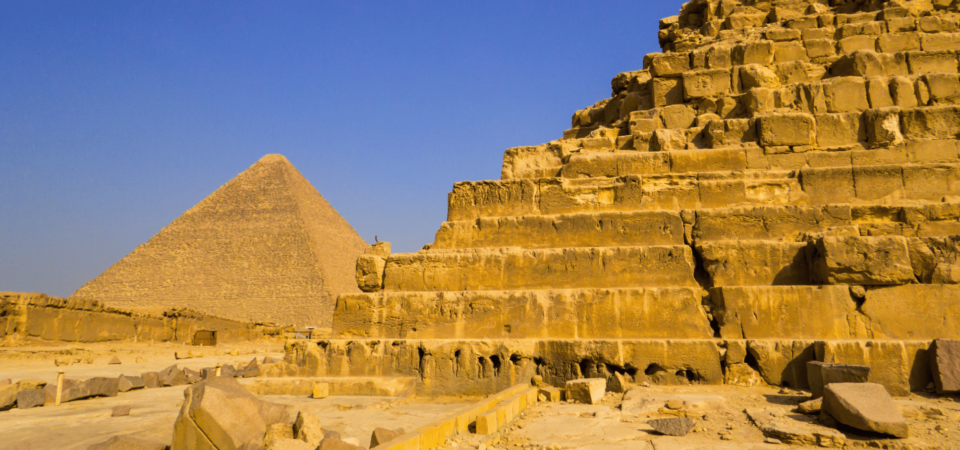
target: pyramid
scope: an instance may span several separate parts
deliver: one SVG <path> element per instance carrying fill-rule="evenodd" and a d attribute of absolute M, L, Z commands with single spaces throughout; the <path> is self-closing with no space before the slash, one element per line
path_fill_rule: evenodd
<path fill-rule="evenodd" d="M 428 248 L 413 254 L 363 255 L 357 269 L 365 292 L 341 294 L 334 313 L 333 339 L 289 341 L 287 358 L 303 376 L 413 376 L 423 394 L 490 394 L 536 375 L 555 387 L 580 377 L 607 379 L 609 390 L 632 384 L 763 384 L 809 388 L 811 361 L 871 366 L 870 378 L 896 396 L 926 389 L 933 376 L 928 363 L 934 338 L 960 339 L 960 15 L 955 1 L 819 0 L 693 0 L 683 4 L 679 15 L 661 20 L 658 37 L 663 52 L 647 55 L 638 69 L 612 78 L 612 96 L 573 114 L 572 127 L 554 142 L 505 150 L 501 180 L 456 183 L 448 198 L 448 216 Z"/>
<path fill-rule="evenodd" d="M 130 310 L 151 311 L 168 308 L 191 308 L 205 313 L 232 319 L 302 326 L 328 326 L 336 297 L 341 293 L 359 292 L 354 277 L 356 259 L 367 246 L 350 225 L 282 155 L 266 155 L 251 167 L 215 191 L 117 263 L 75 292 L 71 297 L 100 300 L 107 305 Z"/>

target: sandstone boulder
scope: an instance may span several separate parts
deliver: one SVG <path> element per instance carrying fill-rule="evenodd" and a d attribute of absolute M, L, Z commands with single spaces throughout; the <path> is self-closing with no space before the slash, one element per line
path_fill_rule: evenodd
<path fill-rule="evenodd" d="M 226 377 L 215 377 L 186 388 L 184 392 L 185 399 L 174 427 L 172 450 L 234 449 L 252 441 L 259 444 L 263 439 L 269 426 L 288 420 L 287 407 L 259 400 L 234 379 Z"/>
<path fill-rule="evenodd" d="M 96 397 L 114 397 L 118 395 L 119 389 L 119 379 L 115 378 L 100 377 L 96 377 L 81 382 L 70 388 L 62 390 L 61 402 L 67 402 Z"/>
<path fill-rule="evenodd" d="M 16 395 L 17 409 L 26 409 L 36 407 L 43 406 L 45 401 L 44 392 L 42 389 L 27 389 L 19 391 Z"/>
<path fill-rule="evenodd" d="M 930 364 L 936 390 L 938 394 L 951 393 L 960 392 L 960 341 L 954 340 L 938 339 L 933 341 L 933 343 L 930 348 Z"/>
<path fill-rule="evenodd" d="M 119 384 L 118 386 L 119 392 L 127 392 L 132 390 L 136 390 L 145 388 L 145 382 L 141 377 L 121 375 L 118 380 Z"/>
<path fill-rule="evenodd" d="M 909 433 L 906 422 L 890 395 L 882 385 L 871 383 L 833 383 L 825 387 L 822 404 L 821 411 L 841 423 L 861 430 L 886 434 L 902 438 L 907 437 Z"/>
<path fill-rule="evenodd" d="M 684 436 L 695 426 L 695 420 L 688 418 L 666 418 L 662 419 L 656 419 L 647 421 L 647 424 L 654 428 L 658 432 L 664 435 L 673 436 Z"/>
<path fill-rule="evenodd" d="M 312 413 L 300 411 L 293 425 L 293 437 L 309 444 L 315 449 L 324 438 L 324 433 L 319 418 Z"/>
<path fill-rule="evenodd" d="M 566 398 L 580 403 L 589 404 L 598 404 L 604 396 L 606 389 L 606 378 L 590 378 L 588 379 L 581 379 L 571 380 L 566 382 Z"/>
<path fill-rule="evenodd" d="M 87 450 L 165 450 L 167 445 L 128 436 L 115 436 L 107 441 L 87 447 Z"/>
<path fill-rule="evenodd" d="M 405 434 L 403 429 L 401 428 L 391 430 L 382 427 L 378 427 L 373 431 L 371 435 L 370 448 L 372 449 L 380 445 Z"/>

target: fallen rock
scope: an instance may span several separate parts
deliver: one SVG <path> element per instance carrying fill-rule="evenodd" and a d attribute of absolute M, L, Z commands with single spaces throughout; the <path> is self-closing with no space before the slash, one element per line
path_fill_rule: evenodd
<path fill-rule="evenodd" d="M 890 395 L 882 385 L 873 383 L 833 383 L 825 386 L 821 411 L 827 414 L 839 422 L 857 429 L 891 435 L 897 437 L 903 438 L 908 436 L 909 432 L 906 422 Z"/>
<path fill-rule="evenodd" d="M 41 389 L 28 389 L 19 391 L 16 395 L 17 409 L 25 409 L 43 406 L 45 401 L 44 391 Z"/>
<path fill-rule="evenodd" d="M 292 426 L 284 422 L 269 425 L 263 439 L 263 444 L 267 449 L 272 448 L 275 442 L 279 440 L 290 440 L 294 439 L 294 435 Z"/>
<path fill-rule="evenodd" d="M 119 379 L 115 378 L 100 377 L 96 377 L 84 381 L 62 391 L 61 402 L 68 402 L 95 397 L 114 397 L 118 395 L 119 389 Z"/>
<path fill-rule="evenodd" d="M 221 376 L 230 377 L 234 377 L 236 373 L 236 370 L 233 365 L 223 365 L 221 368 Z"/>
<path fill-rule="evenodd" d="M 327 398 L 330 394 L 329 383 L 323 382 L 314 382 L 312 393 L 312 398 L 317 399 Z"/>
<path fill-rule="evenodd" d="M 0 389 L 0 411 L 8 410 L 14 407 L 16 401 L 17 395 L 19 388 L 15 385 L 8 385 Z"/>
<path fill-rule="evenodd" d="M 119 383 L 118 387 L 120 392 L 127 392 L 132 390 L 136 390 L 145 388 L 145 382 L 141 377 L 121 375 L 118 379 Z"/>
<path fill-rule="evenodd" d="M 935 339 L 930 348 L 930 364 L 936 391 L 939 394 L 960 392 L 960 341 L 955 340 Z"/>
<path fill-rule="evenodd" d="M 202 378 L 200 373 L 196 371 L 192 370 L 186 367 L 183 371 L 185 378 L 187 384 L 194 384 L 202 380 Z"/>
<path fill-rule="evenodd" d="M 227 377 L 215 377 L 188 387 L 184 390 L 184 401 L 175 423 L 172 450 L 198 450 L 232 448 L 237 448 L 251 441 L 261 443 L 269 426 L 288 421 L 288 415 L 285 406 L 259 400 L 234 379 Z"/>
<path fill-rule="evenodd" d="M 108 365 L 118 365 L 123 364 L 117 356 L 114 356 L 109 360 Z"/>
<path fill-rule="evenodd" d="M 765 437 L 774 438 L 786 444 L 802 446 L 816 446 L 832 448 L 840 448 L 845 446 L 846 437 L 837 430 L 816 424 L 816 419 L 805 416 L 784 416 L 778 411 L 759 408 L 746 408 L 745 412 L 750 420 L 761 430 Z"/>
<path fill-rule="evenodd" d="M 128 416 L 131 410 L 131 406 L 127 405 L 119 405 L 112 408 L 111 417 L 119 417 Z"/>
<path fill-rule="evenodd" d="M 115 436 L 107 441 L 89 446 L 86 450 L 165 450 L 167 445 L 128 436 Z"/>
<path fill-rule="evenodd" d="M 666 418 L 662 419 L 655 419 L 647 421 L 647 424 L 654 428 L 658 432 L 664 435 L 673 436 L 684 436 L 695 426 L 695 420 L 688 418 Z"/>
<path fill-rule="evenodd" d="M 175 365 L 165 369 L 158 374 L 159 382 L 160 386 L 164 387 L 175 386 L 179 386 L 187 384 L 187 378 L 183 371 Z"/>
<path fill-rule="evenodd" d="M 141 379 L 143 380 L 145 388 L 156 388 L 161 387 L 161 385 L 158 372 L 146 372 L 141 374 Z"/>
<path fill-rule="evenodd" d="M 798 406 L 798 411 L 805 414 L 817 414 L 820 412 L 822 403 L 822 397 L 800 403 Z"/>
<path fill-rule="evenodd" d="M 809 361 L 807 364 L 807 372 L 810 389 L 813 398 L 817 398 L 821 397 L 825 386 L 832 383 L 863 383 L 868 381 L 870 371 L 870 367 L 862 365 L 840 364 L 827 363 L 819 361 Z"/>
<path fill-rule="evenodd" d="M 303 441 L 315 448 L 320 444 L 324 437 L 324 433 L 319 418 L 315 415 L 308 412 L 300 411 L 293 425 L 293 437 Z"/>
<path fill-rule="evenodd" d="M 591 404 L 595 404 L 599 403 L 605 394 L 606 386 L 606 378 L 591 378 L 589 379 L 581 379 L 571 380 L 566 382 L 566 398 L 580 403 Z"/>
<path fill-rule="evenodd" d="M 373 431 L 371 435 L 370 448 L 372 449 L 395 438 L 402 436 L 405 432 L 402 428 L 394 429 L 393 430 L 379 427 Z"/>

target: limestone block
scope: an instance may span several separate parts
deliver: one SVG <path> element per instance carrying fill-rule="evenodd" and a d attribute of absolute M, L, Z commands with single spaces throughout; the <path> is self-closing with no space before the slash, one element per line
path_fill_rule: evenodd
<path fill-rule="evenodd" d="M 781 84 L 787 85 L 806 82 L 811 79 L 811 75 L 806 64 L 800 61 L 795 61 L 778 64 L 774 67 Z"/>
<path fill-rule="evenodd" d="M 579 379 L 567 381 L 565 386 L 567 399 L 586 404 L 598 404 L 602 399 L 606 390 L 606 378 L 590 378 L 588 379 Z"/>
<path fill-rule="evenodd" d="M 939 33 L 935 34 L 922 34 L 921 39 L 921 46 L 922 50 L 927 52 L 938 51 L 955 51 L 960 50 L 960 33 Z"/>
<path fill-rule="evenodd" d="M 661 118 L 666 129 L 684 129 L 692 127 L 697 116 L 696 112 L 691 106 L 683 104 L 667 106 L 661 109 Z"/>
<path fill-rule="evenodd" d="M 960 103 L 960 75 L 956 74 L 928 74 L 921 77 L 928 87 L 931 101 L 935 104 L 953 104 Z"/>
<path fill-rule="evenodd" d="M 906 238 L 896 236 L 858 237 L 828 237 L 819 238 L 816 243 L 816 251 L 813 257 L 813 275 L 820 283 L 839 284 L 876 285 L 906 284 L 914 281 L 913 270 L 910 261 Z"/>
<path fill-rule="evenodd" d="M 727 339 L 747 338 L 756 339 L 798 338 L 803 339 L 848 339 L 857 337 L 848 321 L 848 316 L 855 313 L 857 305 L 846 286 L 753 286 L 749 287 L 720 287 L 711 289 L 711 299 L 717 307 L 713 312 L 720 325 L 721 336 Z"/>
<path fill-rule="evenodd" d="M 942 164 L 944 165 L 903 165 L 903 177 L 905 197 L 909 199 L 921 199 L 936 200 L 941 199 L 946 195 L 956 195 L 960 190 L 960 167 L 953 165 Z"/>
<path fill-rule="evenodd" d="M 748 28 L 761 27 L 766 22 L 767 14 L 763 13 L 735 13 L 726 17 L 724 21 L 724 29 L 736 30 L 740 30 Z"/>
<path fill-rule="evenodd" d="M 870 367 L 863 365 L 841 364 L 834 364 L 817 361 L 811 361 L 807 363 L 808 379 L 810 386 L 810 390 L 813 398 L 818 398 L 822 396 L 824 387 L 833 383 L 866 383 L 869 378 Z"/>
<path fill-rule="evenodd" d="M 766 31 L 765 34 L 766 39 L 776 42 L 789 41 L 795 41 L 801 39 L 801 31 L 794 29 L 780 29 L 774 28 Z"/>
<path fill-rule="evenodd" d="M 832 65 L 830 71 L 835 76 L 875 77 L 880 76 L 888 76 L 907 75 L 909 71 L 906 59 L 903 54 L 888 54 L 880 53 L 870 50 L 859 50 L 840 58 Z"/>
<path fill-rule="evenodd" d="M 758 371 L 764 382 L 776 386 L 788 386 L 798 389 L 808 388 L 808 384 L 806 372 L 806 363 L 815 357 L 813 341 L 795 340 L 749 340 L 747 348 L 748 353 L 757 363 Z"/>
<path fill-rule="evenodd" d="M 907 59 L 910 73 L 916 75 L 921 75 L 929 73 L 957 73 L 958 69 L 957 62 L 957 57 L 954 52 L 946 51 L 938 52 L 907 52 Z"/>
<path fill-rule="evenodd" d="M 864 50 L 875 51 L 876 49 L 877 37 L 870 35 L 860 35 L 858 36 L 853 36 L 841 39 L 838 42 L 838 46 L 841 54 L 850 54 L 859 50 Z"/>
<path fill-rule="evenodd" d="M 774 53 L 773 41 L 754 41 L 737 45 L 732 52 L 732 59 L 735 65 L 759 64 L 764 65 L 769 65 L 773 63 Z"/>
<path fill-rule="evenodd" d="M 899 144 L 903 142 L 903 136 L 900 126 L 900 107 L 885 107 L 887 108 L 872 109 L 866 112 L 863 117 L 866 124 L 867 140 L 872 148 L 879 148 Z M 858 184 L 858 198 L 865 199 L 879 198 L 883 196 L 860 196 L 860 190 Z M 902 181 L 896 181 L 896 183 L 902 186 Z"/>
<path fill-rule="evenodd" d="M 901 112 L 901 125 L 904 138 L 908 140 L 939 139 L 954 139 L 960 130 L 960 107 L 954 106 L 933 106 L 905 110 Z"/>
<path fill-rule="evenodd" d="M 878 36 L 883 33 L 883 28 L 881 22 L 861 22 L 841 25 L 837 29 L 837 37 L 842 39 L 853 36 Z"/>
<path fill-rule="evenodd" d="M 859 77 L 838 77 L 822 81 L 825 104 L 828 112 L 835 113 L 841 112 L 862 111 L 866 110 L 870 108 L 868 99 L 866 93 L 866 83 L 864 79 Z"/>
<path fill-rule="evenodd" d="M 956 305 L 960 297 L 960 287 L 953 285 L 912 285 L 888 287 L 868 290 L 862 308 L 866 321 L 865 326 L 876 339 L 932 339 L 940 337 L 950 339 L 960 338 L 960 308 Z"/>
<path fill-rule="evenodd" d="M 315 382 L 313 386 L 312 393 L 312 398 L 319 399 L 328 397 L 330 394 L 330 388 L 329 383 L 323 382 Z"/>
<path fill-rule="evenodd" d="M 813 40 L 806 40 L 804 44 L 808 57 L 812 59 L 827 58 L 836 55 L 836 45 L 834 41 L 830 39 L 817 39 Z"/>
<path fill-rule="evenodd" d="M 287 421 L 286 408 L 281 405 L 260 401 L 234 379 L 225 377 L 216 377 L 187 388 L 184 393 L 185 399 L 175 423 L 173 442 L 171 448 L 175 450 L 199 448 L 235 448 L 251 441 L 259 442 L 265 436 L 268 426 Z"/>
<path fill-rule="evenodd" d="M 762 65 L 756 64 L 742 66 L 738 69 L 743 89 L 746 90 L 756 87 L 765 88 L 775 88 L 780 86 L 780 79 L 776 72 Z"/>
<path fill-rule="evenodd" d="M 670 53 L 668 54 L 660 54 L 653 57 L 651 61 L 650 71 L 655 78 L 664 77 L 676 77 L 680 76 L 691 69 L 689 53 Z"/>
<path fill-rule="evenodd" d="M 892 435 L 896 437 L 905 438 L 910 434 L 905 420 L 894 402 L 882 385 L 871 383 L 835 383 L 825 387 L 821 410 L 843 424 L 862 430 Z"/>
<path fill-rule="evenodd" d="M 731 73 L 729 69 L 711 69 L 707 70 L 691 71 L 683 73 L 683 92 L 687 100 L 696 98 L 711 97 L 720 97 L 732 94 L 731 77 Z"/>
<path fill-rule="evenodd" d="M 380 256 L 372 255 L 360 255 L 357 260 L 356 267 L 356 278 L 358 287 L 365 292 L 374 292 L 382 289 L 384 272 L 386 264 L 386 259 Z"/>
<path fill-rule="evenodd" d="M 890 107 L 894 105 L 893 99 L 891 95 L 891 90 L 886 78 L 875 77 L 868 80 L 867 87 L 869 102 L 873 109 Z"/>
<path fill-rule="evenodd" d="M 651 80 L 652 86 L 653 103 L 655 107 L 660 107 L 675 104 L 683 103 L 684 97 L 682 80 L 674 78 L 655 78 Z"/>
<path fill-rule="evenodd" d="M 779 63 L 795 61 L 809 61 L 806 49 L 803 44 L 797 41 L 793 41 L 789 42 L 778 42 L 774 43 L 774 60 Z"/>
<path fill-rule="evenodd" d="M 774 113 L 776 106 L 775 90 L 766 88 L 752 88 L 743 95 L 741 99 L 745 108 L 749 115 L 754 116 L 764 115 Z"/>
<path fill-rule="evenodd" d="M 455 183 L 453 190 L 448 196 L 448 220 L 470 220 L 485 216 L 509 216 L 529 214 L 536 211 L 535 200 L 539 186 L 534 181 L 525 179 L 512 180 Z"/>
<path fill-rule="evenodd" d="M 477 417 L 476 424 L 476 433 L 482 435 L 488 435 L 496 432 L 498 428 L 498 420 L 496 411 L 490 413 L 482 414 Z"/>
<path fill-rule="evenodd" d="M 874 201 L 886 199 L 889 200 L 899 199 L 904 197 L 904 186 L 901 166 L 868 166 L 866 167 L 853 167 L 853 177 L 855 186 L 856 198 L 860 200 Z"/>
<path fill-rule="evenodd" d="M 712 286 L 753 286 L 776 285 L 799 285 L 808 284 L 810 280 L 805 252 L 806 242 L 754 241 L 726 241 L 710 241 L 699 244 L 697 249 Z"/>
<path fill-rule="evenodd" d="M 536 146 L 516 147 L 508 149 L 504 152 L 504 156 L 501 175 L 501 179 L 526 178 L 536 178 L 554 176 L 558 174 L 563 165 L 560 154 L 554 147 L 546 145 Z"/>
<path fill-rule="evenodd" d="M 825 114 L 815 114 L 817 134 L 817 145 L 820 147 L 829 147 L 849 145 L 865 141 L 867 137 L 866 130 L 860 113 L 851 113 Z"/>
<path fill-rule="evenodd" d="M 895 18 L 889 18 L 885 20 L 889 33 L 906 32 L 912 32 L 917 30 L 916 23 L 916 18 L 912 17 L 899 17 Z"/>
<path fill-rule="evenodd" d="M 920 39 L 917 33 L 913 32 L 908 32 L 904 33 L 887 33 L 880 35 L 877 42 L 878 50 L 884 53 L 893 53 L 915 51 L 921 50 Z"/>
<path fill-rule="evenodd" d="M 720 43 L 722 44 L 713 45 L 708 48 L 706 52 L 706 67 L 710 69 L 717 69 L 732 68 L 732 51 L 733 47 L 731 45 L 727 45 Z"/>
<path fill-rule="evenodd" d="M 652 137 L 650 145 L 650 151 L 673 151 L 686 149 L 688 140 L 685 130 L 679 129 L 659 129 L 654 131 Z"/>
<path fill-rule="evenodd" d="M 810 145 L 816 142 L 816 124 L 812 115 L 806 114 L 782 114 L 766 116 L 757 119 L 760 132 L 760 142 L 762 146 L 801 145 Z"/>
<path fill-rule="evenodd" d="M 839 167 L 835 168 L 813 168 L 800 170 L 800 179 L 804 192 L 808 197 L 811 204 L 820 205 L 835 203 L 846 203 L 855 198 L 856 194 L 852 169 L 848 167 Z"/>
<path fill-rule="evenodd" d="M 635 111 L 630 113 L 629 120 L 629 127 L 631 134 L 646 133 L 662 128 L 663 126 L 660 116 L 660 108 L 654 108 L 656 109 L 641 111 Z"/>
<path fill-rule="evenodd" d="M 930 348 L 930 356 L 931 370 L 937 393 L 941 395 L 960 392 L 960 341 L 943 339 L 935 339 Z"/>

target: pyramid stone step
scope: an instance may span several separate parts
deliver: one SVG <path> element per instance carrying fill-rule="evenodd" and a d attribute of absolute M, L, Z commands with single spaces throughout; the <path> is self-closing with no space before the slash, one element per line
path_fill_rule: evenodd
<path fill-rule="evenodd" d="M 719 323 L 721 336 L 725 338 L 767 339 L 794 338 L 821 339 L 932 339 L 938 338 L 957 339 L 960 334 L 960 285 L 931 284 L 878 287 L 865 290 L 862 298 L 857 298 L 847 285 L 827 286 L 764 286 L 711 288 L 709 295 L 715 306 L 712 310 Z"/>
<path fill-rule="evenodd" d="M 757 286 L 780 285 L 807 285 L 812 284 L 810 272 L 810 245 L 806 242 L 794 242 L 755 240 L 720 240 L 700 243 L 696 248 L 697 253 L 708 276 L 710 286 Z"/>
<path fill-rule="evenodd" d="M 387 262 L 384 277 L 384 291 L 444 291 L 537 289 L 547 286 L 558 289 L 573 288 L 683 286 L 699 286 L 694 278 L 695 259 L 689 246 L 649 246 L 639 247 L 575 248 L 524 250 L 516 248 L 445 251 L 425 251 L 416 253 L 391 255 Z"/>
<path fill-rule="evenodd" d="M 460 339 L 540 339 L 651 338 L 704 339 L 713 337 L 714 333 L 701 303 L 704 292 L 699 288 L 664 288 L 497 291 L 440 292 L 389 292 L 340 295 L 334 317 L 333 334 L 338 337 L 429 339 L 439 338 Z"/>
<path fill-rule="evenodd" d="M 688 151 L 630 152 L 585 152 L 571 155 L 568 162 L 562 166 L 561 175 L 566 178 L 613 177 L 629 175 L 647 175 L 677 173 L 693 173 L 723 171 L 742 171 L 748 169 L 746 149 L 731 149 L 701 150 Z"/>
<path fill-rule="evenodd" d="M 470 221 L 445 222 L 438 231 L 432 249 L 442 249 L 518 246 L 526 248 L 589 247 L 651 245 L 684 245 L 684 225 L 679 211 L 635 211 L 631 212 L 611 212 L 511 217 L 485 217 Z"/>
<path fill-rule="evenodd" d="M 415 377 L 418 395 L 481 395 L 494 393 L 516 384 L 528 382 L 534 374 L 541 374 L 548 385 L 563 386 L 566 381 L 584 377 L 613 379 L 619 375 L 630 382 L 658 385 L 721 384 L 727 376 L 733 383 L 737 373 L 756 372 L 765 383 L 801 389 L 809 388 L 806 366 L 809 361 L 827 361 L 840 364 L 866 365 L 871 367 L 868 381 L 884 385 L 892 395 L 901 396 L 924 390 L 932 380 L 928 352 L 932 340 L 866 340 L 754 339 L 502 339 L 465 340 L 460 339 L 352 339 L 290 340 L 285 347 L 287 358 L 302 377 L 359 377 L 366 376 Z"/>

